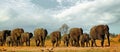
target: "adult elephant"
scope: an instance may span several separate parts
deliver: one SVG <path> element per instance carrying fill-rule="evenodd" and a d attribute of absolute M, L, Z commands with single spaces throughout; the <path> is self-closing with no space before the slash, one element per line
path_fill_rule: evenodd
<path fill-rule="evenodd" d="M 0 45 L 3 46 L 4 45 L 6 41 L 6 37 L 10 36 L 11 30 L 2 30 L 4 31 L 0 31 Z"/>
<path fill-rule="evenodd" d="M 71 45 L 74 46 L 79 47 L 80 46 L 79 41 L 80 37 L 83 33 L 83 29 L 81 28 L 71 28 L 70 31 L 70 35 Z"/>
<path fill-rule="evenodd" d="M 24 42 L 26 43 L 26 46 L 30 46 L 30 40 L 33 36 L 33 34 L 28 32 L 25 32 L 21 34 L 20 44 L 23 46 Z"/>
<path fill-rule="evenodd" d="M 24 33 L 24 29 L 22 28 L 15 28 L 17 29 L 13 29 L 11 32 L 12 45 L 12 46 L 15 45 L 17 46 L 21 44 L 20 43 L 21 34 Z"/>
<path fill-rule="evenodd" d="M 110 46 L 109 31 L 109 29 L 108 25 L 99 25 L 92 27 L 90 30 L 91 41 L 91 45 L 92 47 L 95 43 L 95 46 L 97 46 L 96 43 L 97 42 L 94 40 L 99 39 L 101 40 L 101 46 L 105 45 L 104 44 L 105 34 L 107 36 L 108 42 L 108 46 Z"/>
<path fill-rule="evenodd" d="M 56 43 L 56 47 L 59 46 L 60 42 L 61 44 L 61 32 L 59 31 L 55 31 L 50 34 L 51 36 L 51 40 L 53 48 Z"/>
<path fill-rule="evenodd" d="M 89 34 L 85 33 L 84 32 L 80 39 L 81 45 L 83 47 L 84 47 L 86 43 L 86 47 L 90 46 L 90 42 L 89 41 L 90 39 Z"/>
<path fill-rule="evenodd" d="M 34 30 L 34 34 L 36 45 L 36 46 L 40 46 L 39 45 L 43 47 L 44 47 L 45 41 L 46 38 L 48 33 L 46 29 L 40 28 L 38 28 Z"/>
<path fill-rule="evenodd" d="M 64 46 L 67 46 L 68 48 L 70 36 L 69 34 L 64 34 L 62 38 L 63 42 L 64 42 Z"/>

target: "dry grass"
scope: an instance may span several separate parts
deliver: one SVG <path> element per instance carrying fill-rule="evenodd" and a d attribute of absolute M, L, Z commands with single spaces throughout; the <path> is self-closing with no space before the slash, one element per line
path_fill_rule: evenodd
<path fill-rule="evenodd" d="M 24 46 L 20 47 L 22 46 L 16 47 L 12 47 L 4 46 L 0 47 L 0 52 L 43 52 L 41 51 L 48 52 L 119 52 L 120 48 L 120 42 L 118 42 L 118 38 L 112 38 L 111 41 L 111 46 L 109 47 L 70 47 L 72 46 L 67 47 L 63 46 L 63 41 L 60 45 L 60 47 L 54 47 L 54 49 L 51 45 L 51 41 L 50 40 L 46 40 L 45 45 L 47 46 L 43 47 L 37 47 L 35 46 L 35 42 L 33 38 L 31 41 L 31 46 L 30 47 Z M 100 42 L 101 41 L 97 40 L 97 45 L 100 46 Z M 107 45 L 107 41 L 105 39 L 105 45 Z"/>

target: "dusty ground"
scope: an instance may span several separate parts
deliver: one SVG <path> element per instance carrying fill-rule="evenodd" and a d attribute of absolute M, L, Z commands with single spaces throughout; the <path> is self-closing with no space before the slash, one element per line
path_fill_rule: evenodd
<path fill-rule="evenodd" d="M 54 47 L 56 48 L 48 47 L 43 47 L 45 48 L 39 47 L 0 47 L 0 52 L 43 52 L 41 51 L 47 52 L 51 52 L 49 51 L 54 52 L 119 52 L 120 48 L 120 46 L 115 46 L 117 47 L 83 47 L 85 48 L 81 47 Z"/>
<path fill-rule="evenodd" d="M 3 46 L 0 47 L 0 52 L 120 52 L 120 41 L 119 43 L 117 38 L 113 38 L 115 39 L 111 39 L 111 46 L 110 47 L 69 47 L 71 46 L 67 47 L 64 47 L 62 42 L 60 47 L 54 47 L 54 49 L 51 45 L 50 41 L 48 39 L 46 42 L 46 47 L 36 47 L 34 42 L 32 39 L 31 44 L 31 46 L 29 47 L 24 46 L 20 47 L 22 46 L 17 47 L 13 47 Z M 100 46 L 100 41 L 98 40 L 97 42 L 98 46 Z M 107 41 L 105 41 L 105 46 L 107 43 Z"/>

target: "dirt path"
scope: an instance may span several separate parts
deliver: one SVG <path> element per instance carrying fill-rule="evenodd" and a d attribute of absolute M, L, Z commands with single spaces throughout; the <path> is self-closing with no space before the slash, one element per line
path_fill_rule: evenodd
<path fill-rule="evenodd" d="M 0 51 L 5 52 L 80 52 L 78 51 L 83 52 L 102 52 L 100 51 L 105 52 L 119 52 L 120 48 L 120 47 L 54 47 L 56 48 L 48 47 L 0 47 Z"/>

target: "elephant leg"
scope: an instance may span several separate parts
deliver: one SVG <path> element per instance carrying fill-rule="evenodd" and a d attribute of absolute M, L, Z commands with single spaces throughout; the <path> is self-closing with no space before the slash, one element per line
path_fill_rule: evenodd
<path fill-rule="evenodd" d="M 19 41 L 17 39 L 16 44 L 17 47 L 19 45 Z"/>
<path fill-rule="evenodd" d="M 44 39 L 42 43 L 43 45 L 42 44 L 43 48 L 45 45 L 45 41 Z"/>
<path fill-rule="evenodd" d="M 43 40 L 43 46 L 45 46 L 45 37 Z"/>
<path fill-rule="evenodd" d="M 52 43 L 53 48 L 54 46 L 54 44 L 56 43 Z"/>
<path fill-rule="evenodd" d="M 52 45 L 54 48 L 55 41 L 52 41 Z"/>
<path fill-rule="evenodd" d="M 93 39 L 91 39 L 91 47 L 93 47 Z"/>
<path fill-rule="evenodd" d="M 97 47 L 96 40 L 94 38 L 93 42 L 96 47 Z"/>
<path fill-rule="evenodd" d="M 90 42 L 88 40 L 88 46 L 90 46 Z"/>
<path fill-rule="evenodd" d="M 85 42 L 81 41 L 81 46 L 84 47 Z"/>
<path fill-rule="evenodd" d="M 3 45 L 3 41 L 1 45 L 2 47 Z"/>
<path fill-rule="evenodd" d="M 44 47 L 44 44 L 42 40 L 41 42 L 41 46 Z"/>
<path fill-rule="evenodd" d="M 90 42 L 88 40 L 86 43 L 86 47 L 90 46 Z"/>
<path fill-rule="evenodd" d="M 42 37 L 41 45 L 42 43 L 42 47 L 44 47 L 44 41 L 45 41 Z"/>
<path fill-rule="evenodd" d="M 7 42 L 7 46 L 10 46 L 10 42 Z"/>
<path fill-rule="evenodd" d="M 71 45 L 74 46 L 74 43 L 72 39 L 71 41 Z"/>
<path fill-rule="evenodd" d="M 11 43 L 13 47 L 13 40 Z"/>
<path fill-rule="evenodd" d="M 107 36 L 108 42 L 108 46 L 110 46 L 110 44 L 109 33 Z"/>
<path fill-rule="evenodd" d="M 66 46 L 68 47 L 69 42 L 67 40 L 66 44 L 68 44 Z"/>
<path fill-rule="evenodd" d="M 27 47 L 28 45 L 28 41 L 25 41 L 26 45 Z"/>
<path fill-rule="evenodd" d="M 101 43 L 102 48 L 104 44 L 104 40 L 102 38 Z"/>
<path fill-rule="evenodd" d="M 64 41 L 63 40 L 64 46 L 66 46 L 66 42 Z"/>
<path fill-rule="evenodd" d="M 40 40 L 38 40 L 37 46 L 41 45 L 40 44 Z"/>
<path fill-rule="evenodd" d="M 57 39 L 56 43 L 56 47 L 58 47 L 59 46 L 58 41 Z"/>
<path fill-rule="evenodd" d="M 81 47 L 83 47 L 83 44 L 81 40 Z"/>
<path fill-rule="evenodd" d="M 86 47 L 88 47 L 88 42 L 86 42 Z"/>
<path fill-rule="evenodd" d="M 104 42 L 104 35 L 101 35 L 102 39 L 101 37 L 101 45 L 103 48 Z"/>
<path fill-rule="evenodd" d="M 36 44 L 37 47 L 37 40 L 35 40 Z"/>
<path fill-rule="evenodd" d="M 26 41 L 26 46 L 30 46 L 30 41 L 28 41 L 30 40 Z"/>
<path fill-rule="evenodd" d="M 79 41 L 80 40 L 76 40 L 76 47 L 79 47 L 80 46 Z"/>
<path fill-rule="evenodd" d="M 28 42 L 28 46 L 30 46 L 30 39 Z"/>
<path fill-rule="evenodd" d="M 40 42 L 40 40 L 35 40 L 36 42 L 36 46 L 39 46 Z"/>

